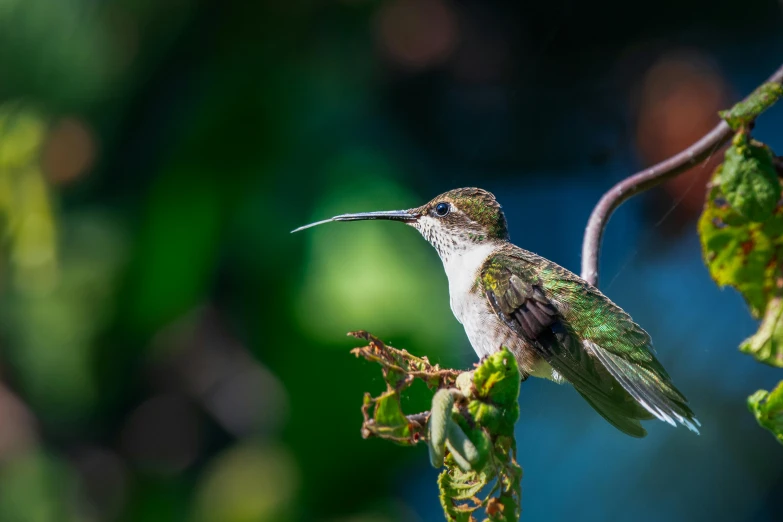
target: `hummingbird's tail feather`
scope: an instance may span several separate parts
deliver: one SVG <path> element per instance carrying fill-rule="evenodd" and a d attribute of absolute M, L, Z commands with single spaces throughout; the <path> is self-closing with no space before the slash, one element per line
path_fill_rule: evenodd
<path fill-rule="evenodd" d="M 647 436 L 647 431 L 643 428 L 639 419 L 634 417 L 611 401 L 602 400 L 596 397 L 595 401 L 588 393 L 583 392 L 577 387 L 575 387 L 580 394 L 602 417 L 616 428 L 628 435 L 639 438 Z"/>
<path fill-rule="evenodd" d="M 638 403 L 624 387 L 618 385 L 616 378 L 596 359 L 590 356 L 581 344 L 582 343 L 559 324 L 538 336 L 537 348 L 541 354 L 576 390 L 602 417 L 622 432 L 634 437 L 644 437 L 647 433 L 639 421 L 652 419 L 653 415 Z"/>
<path fill-rule="evenodd" d="M 655 417 L 673 426 L 680 424 L 698 434 L 700 423 L 688 405 L 685 398 L 669 380 L 666 374 L 662 374 L 640 364 L 635 364 L 602 348 L 594 343 L 587 341 L 590 350 L 595 356 L 625 390 L 643 407 Z"/>

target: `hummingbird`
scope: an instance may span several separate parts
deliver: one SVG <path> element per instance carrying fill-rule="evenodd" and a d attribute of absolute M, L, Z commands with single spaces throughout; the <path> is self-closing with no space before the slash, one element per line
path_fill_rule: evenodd
<path fill-rule="evenodd" d="M 634 437 L 644 437 L 647 433 L 640 421 L 656 418 L 674 426 L 680 424 L 697 433 L 700 425 L 683 394 L 675 387 L 666 371 L 655 356 L 650 336 L 629 315 L 594 286 L 558 264 L 510 243 L 506 218 L 494 195 L 480 188 L 462 188 L 449 191 L 414 209 L 344 214 L 297 228 L 294 232 L 329 222 L 368 220 L 398 221 L 414 227 L 437 251 L 447 275 L 451 310 L 463 327 L 476 354 L 482 359 L 506 346 L 514 355 L 523 380 L 530 376 L 548 379 L 556 383 L 569 383 L 606 420 L 622 432 Z"/>

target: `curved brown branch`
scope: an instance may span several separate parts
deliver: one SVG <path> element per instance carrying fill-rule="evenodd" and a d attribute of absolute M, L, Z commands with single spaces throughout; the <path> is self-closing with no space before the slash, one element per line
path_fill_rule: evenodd
<path fill-rule="evenodd" d="M 603 233 L 612 213 L 625 201 L 635 195 L 683 173 L 699 163 L 705 160 L 731 138 L 733 131 L 726 122 L 721 121 L 715 128 L 687 149 L 672 157 L 637 173 L 619 182 L 604 194 L 590 216 L 585 232 L 582 251 L 582 278 L 594 285 L 598 285 L 599 257 Z M 783 65 L 766 81 L 783 84 Z"/>

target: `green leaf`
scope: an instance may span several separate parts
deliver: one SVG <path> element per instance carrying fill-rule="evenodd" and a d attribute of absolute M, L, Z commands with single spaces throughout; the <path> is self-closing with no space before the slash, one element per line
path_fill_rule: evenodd
<path fill-rule="evenodd" d="M 377 431 L 377 435 L 395 439 L 407 439 L 410 435 L 410 429 L 407 418 L 403 413 L 401 408 L 399 396 L 394 390 L 390 390 L 375 399 L 375 410 L 373 416 L 374 424 Z"/>
<path fill-rule="evenodd" d="M 697 225 L 702 245 L 703 257 L 712 277 L 719 286 L 732 286 L 742 294 L 749 306 L 754 317 L 760 318 L 764 315 L 768 303 L 776 294 L 783 270 L 783 208 L 778 201 L 770 217 L 762 223 L 750 221 L 730 206 L 722 191 L 722 187 L 714 185 L 709 192 L 704 210 Z"/>
<path fill-rule="evenodd" d="M 726 121 L 732 129 L 737 130 L 742 127 L 748 125 L 760 115 L 764 111 L 773 105 L 783 94 L 783 86 L 774 82 L 770 82 L 761 85 L 750 95 L 747 98 L 730 109 L 719 112 L 720 117 Z"/>
<path fill-rule="evenodd" d="M 477 397 L 489 400 L 502 407 L 506 407 L 517 403 L 519 392 L 520 378 L 514 355 L 505 347 L 500 351 L 495 353 L 486 358 L 476 370 L 473 379 Z"/>
<path fill-rule="evenodd" d="M 451 461 L 453 467 L 443 471 L 438 477 L 439 497 L 447 520 L 451 522 L 474 521 L 473 513 L 483 506 L 476 497 L 488 484 L 491 477 L 485 474 L 477 474 L 473 472 L 466 473 L 454 465 L 453 458 L 449 456 L 447 464 Z"/>
<path fill-rule="evenodd" d="M 754 415 L 759 425 L 772 432 L 778 441 L 783 445 L 783 382 L 782 380 L 771 393 L 764 390 L 759 390 L 749 397 L 747 403 L 750 410 Z"/>
<path fill-rule="evenodd" d="M 716 179 L 716 183 L 720 185 L 723 193 L 730 204 L 738 213 L 752 221 L 762 222 L 770 217 L 781 195 L 781 187 L 773 163 L 773 157 L 768 147 L 750 140 L 745 133 L 738 133 L 725 154 L 725 160 Z"/>
<path fill-rule="evenodd" d="M 476 369 L 473 379 L 473 385 L 477 397 L 484 400 L 470 402 L 467 409 L 479 424 L 486 427 L 490 432 L 505 435 L 513 434 L 514 425 L 518 419 L 519 413 L 518 398 L 519 394 L 520 378 L 515 359 L 507 347 L 502 350 L 491 355 L 484 360 L 480 367 Z"/>
<path fill-rule="evenodd" d="M 758 332 L 743 342 L 740 346 L 741 352 L 750 354 L 760 362 L 774 366 L 783 368 L 783 300 L 782 296 L 775 296 L 768 304 Z"/>

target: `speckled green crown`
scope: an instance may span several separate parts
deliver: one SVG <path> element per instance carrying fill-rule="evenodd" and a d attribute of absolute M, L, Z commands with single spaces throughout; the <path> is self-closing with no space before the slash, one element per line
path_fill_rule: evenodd
<path fill-rule="evenodd" d="M 432 201 L 436 203 L 444 199 L 449 200 L 472 220 L 486 230 L 489 237 L 497 239 L 508 239 L 507 223 L 501 207 L 493 194 L 483 189 L 471 187 L 451 190 Z"/>

